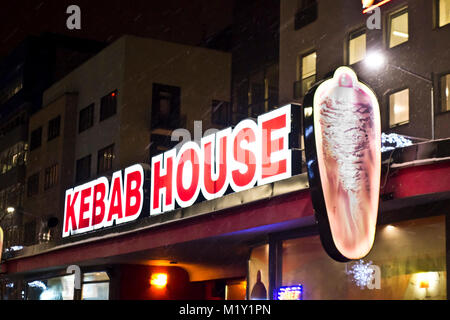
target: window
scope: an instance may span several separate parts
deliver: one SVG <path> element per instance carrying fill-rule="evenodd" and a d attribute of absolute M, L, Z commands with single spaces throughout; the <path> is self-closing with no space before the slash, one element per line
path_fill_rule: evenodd
<path fill-rule="evenodd" d="M 100 115 L 100 121 L 102 121 L 116 114 L 117 110 L 117 90 L 114 90 L 114 91 L 105 96 L 101 98 Z"/>
<path fill-rule="evenodd" d="M 81 300 L 109 300 L 109 282 L 110 280 L 108 274 L 105 272 L 93 272 L 91 273 L 85 273 L 83 276 L 82 295 Z"/>
<path fill-rule="evenodd" d="M 84 131 L 93 126 L 94 108 L 94 103 L 93 103 L 86 107 L 80 111 L 79 116 L 79 133 L 83 132 Z"/>
<path fill-rule="evenodd" d="M 450 74 L 446 74 L 440 78 L 440 82 L 441 104 L 441 111 L 446 112 L 446 111 L 450 111 Z"/>
<path fill-rule="evenodd" d="M 409 121 L 409 89 L 404 89 L 404 90 L 394 93 L 389 96 L 389 121 L 390 127 L 392 127 L 406 123 Z"/>
<path fill-rule="evenodd" d="M 58 165 L 56 164 L 52 166 L 45 169 L 44 182 L 44 190 L 47 190 L 57 184 L 58 178 Z"/>
<path fill-rule="evenodd" d="M 79 183 L 87 180 L 90 178 L 91 158 L 91 155 L 86 156 L 76 161 L 76 183 Z"/>
<path fill-rule="evenodd" d="M 286 240 L 282 244 L 280 267 L 282 273 L 280 286 L 289 286 L 303 284 L 303 300 L 342 300 L 346 299 L 373 300 L 400 300 L 447 299 L 446 285 L 447 279 L 446 269 L 445 220 L 445 215 L 432 217 L 398 222 L 388 226 L 378 226 L 373 247 L 367 256 L 363 259 L 364 263 L 372 263 L 375 276 L 368 286 L 359 287 L 353 275 L 348 273 L 358 261 L 351 261 L 347 263 L 338 262 L 330 258 L 323 248 L 318 235 Z"/>
<path fill-rule="evenodd" d="M 109 146 L 104 148 L 99 151 L 98 150 L 98 154 L 97 173 L 100 174 L 109 170 L 112 169 L 113 160 L 115 156 L 114 155 L 114 144 L 113 144 Z"/>
<path fill-rule="evenodd" d="M 153 84 L 152 105 L 152 110 L 151 114 L 152 116 L 151 123 L 152 129 L 160 128 L 171 129 L 177 129 L 180 125 L 180 99 L 181 91 L 180 87 L 178 87 L 160 84 Z"/>
<path fill-rule="evenodd" d="M 317 19 L 318 11 L 317 1 L 315 0 L 298 0 L 298 10 L 295 15 L 294 26 L 295 30 L 297 30 L 313 22 Z"/>
<path fill-rule="evenodd" d="M 27 196 L 30 197 L 39 193 L 39 172 L 29 176 L 27 184 Z"/>
<path fill-rule="evenodd" d="M 31 132 L 30 145 L 30 151 L 34 150 L 39 147 L 41 146 L 42 140 L 42 127 L 39 127 Z"/>
<path fill-rule="evenodd" d="M 349 58 L 349 64 L 351 65 L 364 59 L 365 58 L 366 50 L 366 34 L 364 30 L 361 30 L 350 34 L 348 46 Z"/>
<path fill-rule="evenodd" d="M 316 56 L 317 58 L 316 52 L 312 52 L 312 53 L 302 56 L 299 62 L 299 69 L 301 70 L 299 73 L 301 78 L 300 80 L 301 88 L 300 96 L 304 96 L 308 90 L 312 87 L 316 80 Z"/>
<path fill-rule="evenodd" d="M 438 23 L 439 27 L 445 26 L 446 25 L 450 23 L 450 0 L 438 0 Z"/>
<path fill-rule="evenodd" d="M 403 10 L 390 16 L 389 33 L 390 33 L 389 38 L 389 48 L 391 48 L 408 41 L 409 37 L 408 24 L 408 13 L 407 8 Z"/>
<path fill-rule="evenodd" d="M 248 292 L 250 300 L 264 300 L 271 299 L 269 291 L 269 246 L 270 245 L 266 244 L 261 246 L 253 248 L 251 252 L 250 258 L 248 262 Z"/>
<path fill-rule="evenodd" d="M 216 100 L 212 100 L 212 123 L 215 124 L 226 126 L 231 124 L 231 104 L 228 102 Z"/>
<path fill-rule="evenodd" d="M 60 132 L 60 121 L 61 117 L 59 116 L 49 121 L 48 128 L 48 141 L 49 141 L 59 136 Z"/>

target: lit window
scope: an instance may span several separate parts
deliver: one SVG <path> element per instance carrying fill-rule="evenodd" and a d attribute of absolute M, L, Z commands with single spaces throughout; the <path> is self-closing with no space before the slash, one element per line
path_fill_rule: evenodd
<path fill-rule="evenodd" d="M 391 48 L 408 41 L 409 37 L 408 26 L 408 12 L 405 8 L 405 10 L 391 16 L 390 19 L 390 30 L 389 47 Z"/>
<path fill-rule="evenodd" d="M 450 74 L 445 74 L 447 75 L 442 76 L 440 80 L 441 88 L 441 111 L 446 112 L 446 111 L 450 111 Z"/>
<path fill-rule="evenodd" d="M 98 151 L 98 155 L 97 172 L 99 174 L 109 171 L 112 167 L 114 157 L 114 144 L 111 145 L 102 149 Z"/>
<path fill-rule="evenodd" d="M 316 80 L 316 56 L 317 58 L 316 52 L 314 52 L 309 54 L 302 57 L 301 60 L 301 89 L 302 95 L 303 97 L 306 93 L 312 86 Z"/>
<path fill-rule="evenodd" d="M 365 58 L 366 50 L 366 35 L 364 31 L 360 31 L 350 34 L 348 48 L 349 46 L 349 63 L 350 65 L 362 60 Z"/>
<path fill-rule="evenodd" d="M 58 178 L 58 165 L 56 164 L 52 166 L 45 169 L 44 182 L 44 190 L 47 190 L 57 184 Z"/>
<path fill-rule="evenodd" d="M 403 124 L 409 122 L 409 88 L 404 90 L 400 91 L 390 95 L 389 100 L 389 123 L 391 127 Z"/>
<path fill-rule="evenodd" d="M 439 11 L 438 17 L 439 15 L 439 27 L 445 26 L 446 24 L 450 23 L 450 0 L 438 0 L 439 2 L 438 13 Z"/>

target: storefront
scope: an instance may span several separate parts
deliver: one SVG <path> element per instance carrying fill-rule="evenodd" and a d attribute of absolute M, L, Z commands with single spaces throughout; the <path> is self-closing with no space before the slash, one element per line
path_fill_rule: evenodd
<path fill-rule="evenodd" d="M 135 165 L 113 174 L 111 182 L 101 178 L 66 191 L 66 217 L 62 225 L 63 239 L 58 242 L 4 250 L 0 279 L 2 299 L 349 299 L 448 299 L 447 269 L 449 265 L 448 242 L 450 194 L 450 139 L 425 142 L 383 152 L 379 210 L 374 245 L 365 258 L 342 262 L 334 261 L 324 249 L 314 212 L 309 181 L 305 168 L 295 168 L 294 163 L 305 163 L 299 160 L 299 134 L 290 124 L 299 122 L 296 113 L 288 105 L 258 119 L 259 127 L 249 121 L 227 133 L 218 133 L 218 137 L 247 140 L 250 146 L 252 137 L 267 143 L 264 154 L 278 152 L 278 156 L 255 163 L 253 177 L 244 175 L 235 162 L 232 166 L 234 174 L 227 175 L 218 167 L 216 176 L 211 174 L 209 186 L 193 178 L 188 186 L 182 179 L 170 178 L 172 167 L 174 177 L 183 177 L 183 170 L 189 171 L 191 177 L 204 177 L 204 173 L 196 174 L 195 162 L 207 166 L 209 138 L 202 140 L 201 148 L 194 144 L 185 144 L 177 156 L 169 151 L 162 157 L 155 157 L 151 164 L 151 175 L 145 174 L 145 165 Z M 229 189 L 219 184 L 221 176 L 234 178 Z M 280 131 L 276 139 L 259 130 L 264 127 Z M 251 168 L 250 155 L 240 159 L 236 156 L 230 161 L 240 162 Z M 230 153 L 219 147 L 215 157 L 230 157 Z M 248 147 L 241 153 L 249 155 L 252 149 Z M 190 170 L 185 164 L 191 160 Z M 264 151 L 264 144 L 258 146 Z"/>

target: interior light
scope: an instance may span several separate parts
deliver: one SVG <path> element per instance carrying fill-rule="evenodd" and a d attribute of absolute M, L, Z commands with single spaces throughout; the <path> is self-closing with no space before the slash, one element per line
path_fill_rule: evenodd
<path fill-rule="evenodd" d="M 14 213 L 15 212 L 15 208 L 13 207 L 7 207 L 6 211 L 8 212 L 6 213 Z"/>
<path fill-rule="evenodd" d="M 392 225 L 387 225 L 386 228 L 386 230 L 391 231 L 395 229 L 396 228 Z"/>
<path fill-rule="evenodd" d="M 151 277 L 150 284 L 158 288 L 162 288 L 166 286 L 167 284 L 167 278 L 168 280 L 167 274 L 163 273 L 154 273 L 156 274 L 152 274 Z"/>
<path fill-rule="evenodd" d="M 398 31 L 393 31 L 393 35 L 404 38 L 409 38 L 409 35 L 406 33 Z"/>

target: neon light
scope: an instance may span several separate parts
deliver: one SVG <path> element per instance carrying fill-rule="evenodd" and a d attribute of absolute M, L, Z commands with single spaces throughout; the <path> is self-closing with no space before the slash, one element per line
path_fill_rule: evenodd
<path fill-rule="evenodd" d="M 277 301 L 278 300 L 303 300 L 303 285 L 299 285 L 295 286 L 287 286 L 278 288 L 276 296 Z"/>
<path fill-rule="evenodd" d="M 386 0 L 382 1 L 365 9 L 364 11 L 363 9 L 363 14 L 364 14 L 371 11 L 377 7 L 379 7 L 391 1 L 392 0 Z"/>

